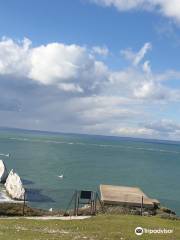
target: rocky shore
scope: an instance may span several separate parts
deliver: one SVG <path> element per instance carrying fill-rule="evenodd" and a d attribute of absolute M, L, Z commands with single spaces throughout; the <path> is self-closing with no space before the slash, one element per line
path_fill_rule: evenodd
<path fill-rule="evenodd" d="M 0 160 L 0 183 L 4 184 L 4 186 L 8 195 L 13 199 L 16 200 L 22 200 L 24 199 L 25 191 L 25 187 L 24 189 L 20 176 L 12 169 L 9 173 L 6 166 L 3 160 Z"/>

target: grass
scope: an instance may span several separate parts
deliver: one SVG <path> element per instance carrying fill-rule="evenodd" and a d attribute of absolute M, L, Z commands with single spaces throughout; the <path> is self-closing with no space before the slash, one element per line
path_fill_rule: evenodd
<path fill-rule="evenodd" d="M 16 219 L 0 219 L 0 240 L 6 240 L 4 239 L 13 240 L 54 240 L 72 240 L 84 239 L 91 240 L 127 240 L 142 239 L 147 240 L 152 239 L 156 240 L 160 239 L 165 240 L 176 240 L 180 239 L 180 220 L 173 220 L 163 219 L 159 217 L 155 216 L 151 217 L 145 217 L 129 215 L 102 215 L 83 220 L 66 221 L 56 220 L 38 220 Z M 145 228 L 156 229 L 160 228 L 173 229 L 175 233 L 171 234 L 145 234 L 141 236 L 135 236 L 134 230 L 138 225 Z"/>
<path fill-rule="evenodd" d="M 23 204 L 21 203 L 0 203 L 0 216 L 22 216 L 23 214 Z M 32 208 L 26 205 L 24 207 L 24 214 L 26 214 L 26 216 L 41 216 L 46 214 L 47 216 L 48 212 L 40 209 L 38 209 Z"/>

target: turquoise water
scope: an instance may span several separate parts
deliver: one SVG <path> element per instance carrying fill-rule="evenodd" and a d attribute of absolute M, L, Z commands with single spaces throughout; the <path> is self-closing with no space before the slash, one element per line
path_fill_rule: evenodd
<path fill-rule="evenodd" d="M 13 168 L 21 176 L 28 191 L 28 195 L 31 205 L 47 209 L 51 208 L 66 208 L 74 190 L 79 189 L 91 189 L 96 190 L 100 184 L 111 184 L 133 186 L 138 186 L 143 189 L 145 193 L 151 197 L 159 199 L 162 204 L 173 209 L 180 215 L 180 189 L 179 185 L 180 173 L 180 143 L 151 141 L 120 138 L 93 136 L 82 135 L 54 134 L 35 132 L 12 131 L 8 130 L 4 131 L 0 130 L 0 158 L 4 160 L 9 170 Z M 65 176 L 62 180 L 58 176 L 62 174 Z M 11 157 L 3 156 L 5 155 L 9 153 Z"/>

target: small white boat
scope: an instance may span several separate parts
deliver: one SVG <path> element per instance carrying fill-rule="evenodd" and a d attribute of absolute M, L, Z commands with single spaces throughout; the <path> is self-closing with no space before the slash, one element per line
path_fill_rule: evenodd
<path fill-rule="evenodd" d="M 62 174 L 58 176 L 59 178 L 63 179 L 64 175 L 63 177 L 63 174 Z"/>

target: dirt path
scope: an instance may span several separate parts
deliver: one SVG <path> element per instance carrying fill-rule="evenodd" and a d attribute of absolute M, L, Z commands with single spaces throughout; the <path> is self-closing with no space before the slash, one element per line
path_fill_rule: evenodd
<path fill-rule="evenodd" d="M 70 220 L 82 220 L 91 218 L 91 216 L 70 216 L 66 217 L 60 216 L 45 216 L 41 217 L 1 217 L 0 220 L 4 220 L 5 219 L 9 220 L 18 219 L 24 219 L 39 220 L 61 220 L 65 221 Z"/>

